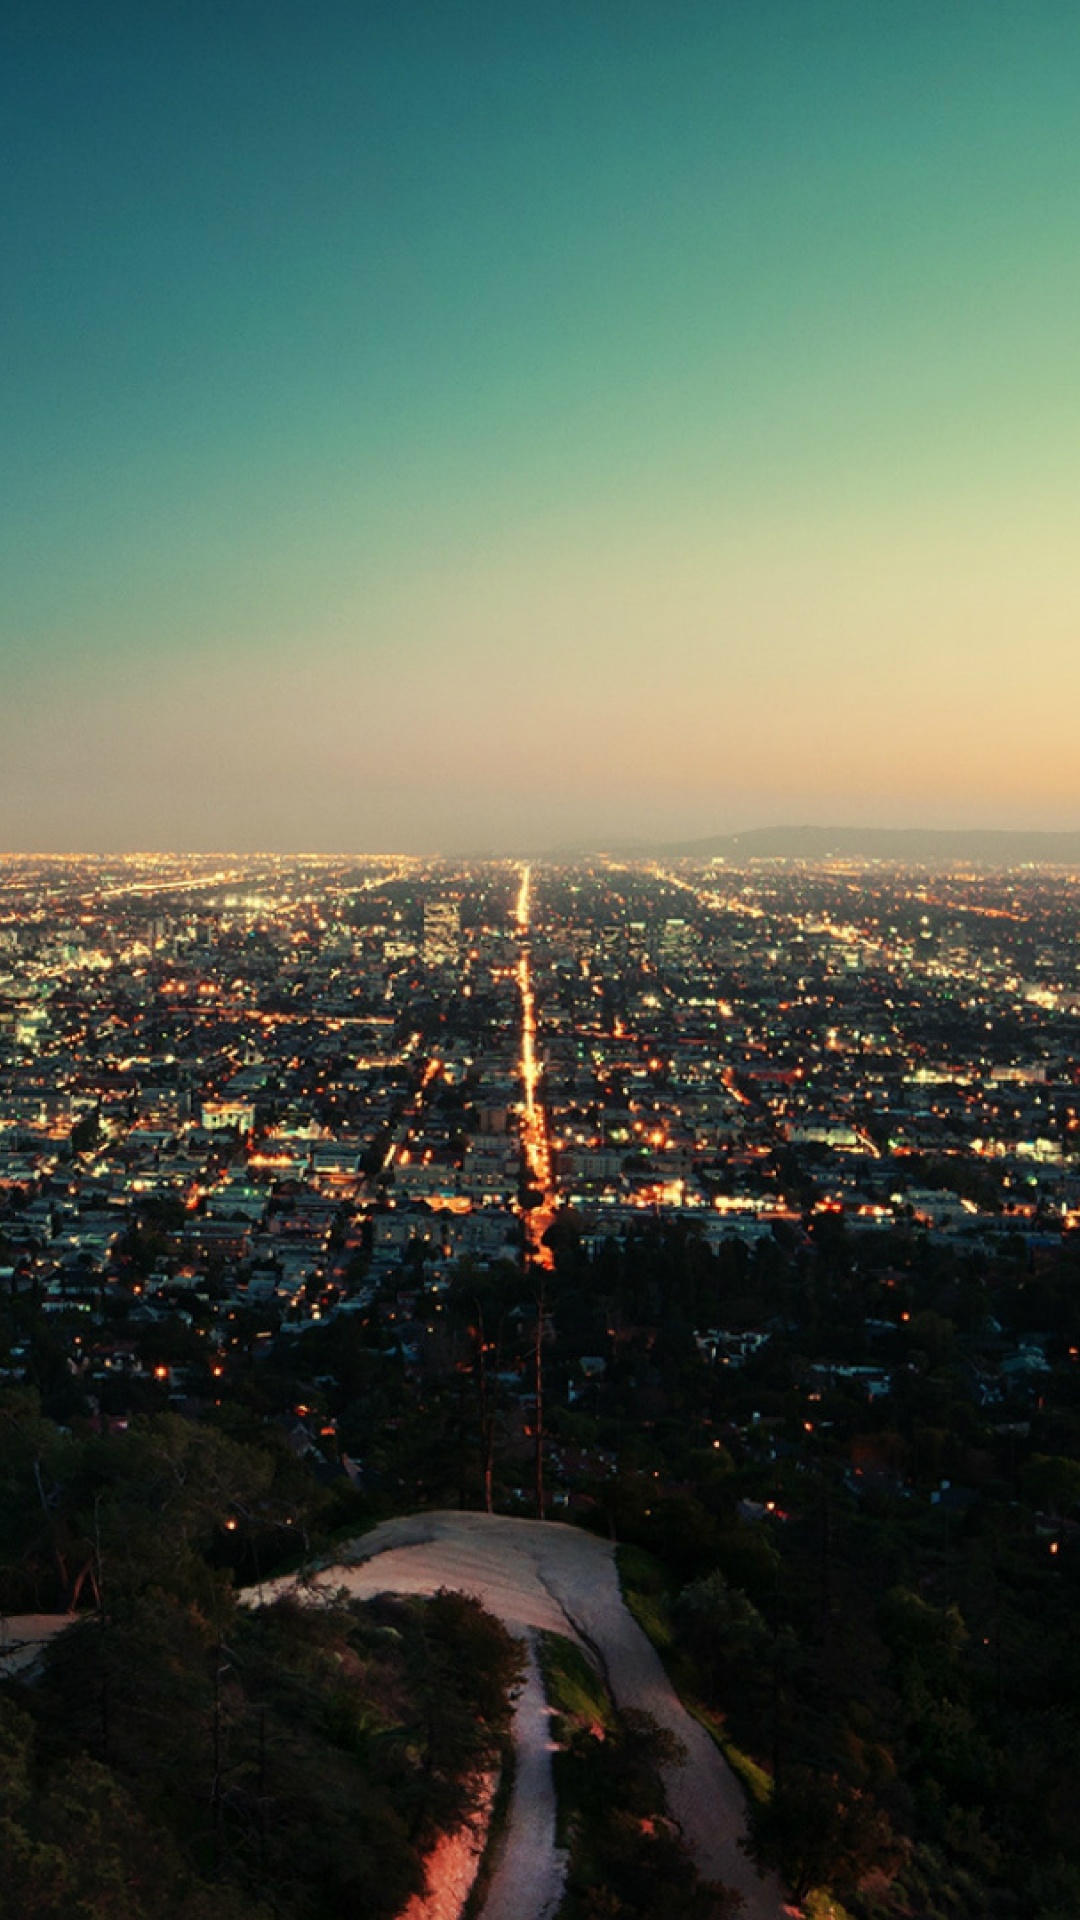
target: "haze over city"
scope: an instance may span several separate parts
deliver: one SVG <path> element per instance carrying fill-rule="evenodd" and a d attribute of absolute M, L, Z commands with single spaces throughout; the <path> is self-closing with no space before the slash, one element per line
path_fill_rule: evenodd
<path fill-rule="evenodd" d="M 73 6 L 6 7 L 1 76 L 8 147 L 2 233 L 10 289 L 0 320 L 4 371 L 1 844 L 20 849 L 243 848 L 495 850 L 722 832 L 782 823 L 1075 828 L 1072 758 L 1080 587 L 1070 540 L 1077 494 L 1075 9 L 931 4 L 529 4 Z"/>

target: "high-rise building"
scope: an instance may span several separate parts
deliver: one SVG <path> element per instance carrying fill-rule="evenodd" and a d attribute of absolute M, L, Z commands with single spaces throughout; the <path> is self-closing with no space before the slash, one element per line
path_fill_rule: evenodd
<path fill-rule="evenodd" d="M 426 966 L 454 965 L 458 957 L 460 938 L 460 906 L 456 901 L 434 900 L 425 904 L 424 921 L 423 959 Z"/>
<path fill-rule="evenodd" d="M 690 964 L 694 959 L 696 941 L 693 927 L 681 918 L 669 917 L 664 922 L 659 941 L 659 955 L 661 966 L 677 970 Z"/>

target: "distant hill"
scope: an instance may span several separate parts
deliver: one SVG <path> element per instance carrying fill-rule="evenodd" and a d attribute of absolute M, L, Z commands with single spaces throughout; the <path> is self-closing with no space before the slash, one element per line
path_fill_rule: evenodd
<path fill-rule="evenodd" d="M 766 828 L 669 844 L 655 849 L 655 853 L 692 858 L 722 858 L 737 863 L 753 858 L 814 861 L 837 858 L 940 865 L 967 862 L 983 866 L 1010 867 L 1033 863 L 1080 866 L 1080 832 L 904 829 L 795 826 Z"/>

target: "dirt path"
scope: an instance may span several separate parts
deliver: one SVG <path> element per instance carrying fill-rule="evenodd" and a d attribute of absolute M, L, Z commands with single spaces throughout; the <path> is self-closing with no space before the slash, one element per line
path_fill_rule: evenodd
<path fill-rule="evenodd" d="M 345 1549 L 347 1563 L 320 1571 L 316 1584 L 366 1597 L 378 1592 L 432 1592 L 443 1586 L 471 1592 L 514 1630 L 549 1629 L 582 1640 L 603 1666 L 618 1705 L 644 1710 L 675 1735 L 686 1751 L 686 1764 L 665 1771 L 670 1809 L 701 1872 L 740 1890 L 745 1902 L 743 1920 L 783 1920 L 785 1894 L 773 1877 L 759 1878 L 738 1844 L 745 1830 L 743 1798 L 737 1781 L 710 1739 L 682 1707 L 652 1646 L 622 1602 L 611 1546 L 591 1535 L 560 1524 L 454 1512 L 428 1514 L 387 1522 Z M 523 1904 L 485 1909 L 485 1920 L 546 1920 L 549 1880 L 525 1876 L 529 1899 Z M 536 1751 L 530 1763 L 531 1794 L 549 1792 L 550 1755 Z M 507 1858 L 527 1811 L 515 1794 L 508 1825 Z M 553 1806 L 543 1845 L 548 1859 L 554 1851 Z"/>
<path fill-rule="evenodd" d="M 552 1770 L 550 1716 L 531 1632 L 528 1638 L 528 1663 L 523 1689 L 517 1701 L 514 1720 L 515 1775 L 508 1817 L 483 1909 L 482 1920 L 550 1920 L 562 1900 L 568 1856 L 556 1847 L 556 1800 Z"/>
<path fill-rule="evenodd" d="M 71 1627 L 81 1617 L 73 1614 L 0 1615 L 0 1675 L 11 1676 L 21 1673 L 32 1667 L 47 1645 L 55 1636 Z"/>

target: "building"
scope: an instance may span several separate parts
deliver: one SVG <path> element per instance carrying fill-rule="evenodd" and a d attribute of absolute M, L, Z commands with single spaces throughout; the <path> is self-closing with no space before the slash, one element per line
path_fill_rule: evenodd
<path fill-rule="evenodd" d="M 424 909 L 423 959 L 426 966 L 453 966 L 458 958 L 460 942 L 460 907 L 458 902 L 444 899 L 426 902 Z"/>

